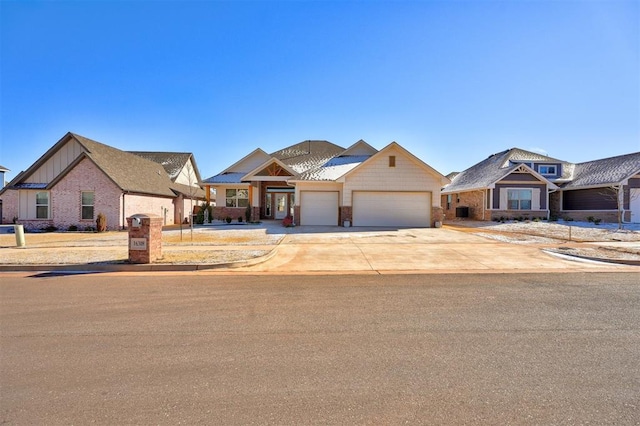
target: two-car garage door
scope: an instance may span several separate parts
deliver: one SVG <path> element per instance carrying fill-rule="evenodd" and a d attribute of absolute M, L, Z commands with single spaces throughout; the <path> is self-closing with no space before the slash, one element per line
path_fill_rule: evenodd
<path fill-rule="evenodd" d="M 371 191 L 353 191 L 353 226 L 391 226 L 414 227 L 430 227 L 431 219 L 431 192 L 393 192 Z"/>
<path fill-rule="evenodd" d="M 430 227 L 431 221 L 431 192 L 395 192 L 373 191 L 353 191 L 353 211 L 352 226 L 390 226 L 413 227 Z M 327 225 L 334 226 L 338 225 L 339 199 L 339 191 L 301 191 L 300 212 L 301 216 L 300 220 L 302 225 Z"/>

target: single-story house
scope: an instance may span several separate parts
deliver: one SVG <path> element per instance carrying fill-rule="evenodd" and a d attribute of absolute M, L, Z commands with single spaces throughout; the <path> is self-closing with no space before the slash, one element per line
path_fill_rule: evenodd
<path fill-rule="evenodd" d="M 73 226 L 81 230 L 95 226 L 97 215 L 101 213 L 107 217 L 107 229 L 113 230 L 126 227 L 126 217 L 139 213 L 150 213 L 162 216 L 164 225 L 170 225 L 190 217 L 191 205 L 205 199 L 204 192 L 198 184 L 200 177 L 193 155 L 188 153 L 133 153 L 120 150 L 73 133 L 67 133 L 32 165 L 26 170 L 17 175 L 0 193 L 0 198 L 3 202 L 2 223 L 22 223 L 26 229 L 41 229 L 51 227 L 66 229 Z"/>
<path fill-rule="evenodd" d="M 607 222 L 617 222 L 620 214 L 623 222 L 640 223 L 640 152 L 574 164 L 570 179 L 566 182 L 560 183 L 560 189 L 557 193 L 551 194 L 550 203 L 552 214 L 558 217 L 570 217 L 576 220 L 584 220 L 590 216 L 599 218 Z"/>
<path fill-rule="evenodd" d="M 432 227 L 442 220 L 442 209 L 440 205 L 440 187 L 449 182 L 447 178 L 395 142 L 391 143 L 379 151 L 361 140 L 346 149 L 327 141 L 307 140 L 269 154 L 261 149 L 256 149 L 220 173 L 201 182 L 208 194 L 212 188 L 217 193 L 217 205 L 214 209 L 214 217 L 218 219 L 242 217 L 246 209 L 250 210 L 252 219 L 268 219 L 279 220 L 289 217 L 294 223 L 304 225 L 382 226 L 405 227 Z"/>
<path fill-rule="evenodd" d="M 492 155 L 462 172 L 450 174 L 451 183 L 442 188 L 442 203 L 447 219 L 466 217 L 477 220 L 496 220 L 502 218 L 570 218 L 574 220 L 585 220 L 590 217 L 598 218 L 607 222 L 617 222 L 619 213 L 624 221 L 640 222 L 640 168 L 640 153 L 636 153 L 576 164 L 517 148 L 513 148 Z"/>

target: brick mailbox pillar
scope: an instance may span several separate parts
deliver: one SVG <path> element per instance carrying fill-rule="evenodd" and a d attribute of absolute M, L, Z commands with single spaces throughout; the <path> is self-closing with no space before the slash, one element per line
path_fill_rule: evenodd
<path fill-rule="evenodd" d="M 162 217 L 152 214 L 136 214 L 127 218 L 129 234 L 129 263 L 151 263 L 162 257 L 162 225 L 163 221 Z"/>

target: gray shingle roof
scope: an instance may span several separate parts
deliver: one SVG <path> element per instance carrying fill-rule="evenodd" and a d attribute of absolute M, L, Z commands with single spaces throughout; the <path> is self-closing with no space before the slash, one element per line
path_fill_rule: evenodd
<path fill-rule="evenodd" d="M 70 134 L 86 149 L 86 155 L 108 176 L 124 191 L 167 196 L 176 196 L 171 189 L 173 183 L 162 166 L 155 162 L 92 140 L 76 134 Z"/>
<path fill-rule="evenodd" d="M 359 155 L 357 156 L 344 156 L 336 157 L 331 159 L 321 166 L 310 170 L 300 174 L 296 180 L 325 181 L 332 181 L 339 178 L 365 161 L 371 156 Z"/>
<path fill-rule="evenodd" d="M 174 181 L 192 156 L 192 153 L 168 152 L 152 152 L 128 151 L 128 152 L 162 165 L 171 180 Z"/>
<path fill-rule="evenodd" d="M 204 180 L 203 183 L 208 184 L 216 184 L 237 183 L 241 183 L 241 178 L 247 174 L 244 172 L 228 172 L 230 173 L 225 173 L 214 176 Z"/>
<path fill-rule="evenodd" d="M 443 192 L 456 192 L 487 188 L 518 167 L 518 163 L 529 162 L 536 162 L 559 163 L 563 164 L 563 177 L 571 171 L 565 170 L 570 163 L 536 153 L 527 151 L 517 148 L 513 148 L 492 155 L 483 161 L 478 163 L 454 176 L 451 183 L 444 188 Z"/>
<path fill-rule="evenodd" d="M 345 151 L 345 148 L 339 146 L 327 141 L 319 140 L 307 140 L 269 154 L 278 159 L 298 173 L 301 173 L 320 166 L 324 164 L 329 160 Z"/>
<path fill-rule="evenodd" d="M 576 164 L 573 173 L 573 179 L 569 182 L 562 186 L 562 189 L 573 189 L 602 186 L 613 184 L 617 184 L 635 175 L 640 173 L 640 152 L 629 154 Z"/>
<path fill-rule="evenodd" d="M 319 140 L 308 140 L 290 146 L 274 152 L 268 155 L 278 160 L 295 172 L 299 174 L 303 174 L 308 171 L 317 169 L 328 161 L 345 151 L 344 148 L 327 141 Z M 205 184 L 218 184 L 241 183 L 241 178 L 252 170 L 245 170 L 241 172 L 234 172 L 222 173 L 206 179 L 202 182 Z"/>

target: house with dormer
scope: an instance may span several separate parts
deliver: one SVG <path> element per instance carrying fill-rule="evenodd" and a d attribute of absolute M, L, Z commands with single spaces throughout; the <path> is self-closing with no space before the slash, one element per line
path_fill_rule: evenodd
<path fill-rule="evenodd" d="M 248 208 L 254 220 L 281 220 L 288 217 L 296 224 L 305 225 L 385 226 L 398 227 L 431 227 L 443 220 L 439 194 L 441 186 L 449 180 L 394 141 L 379 151 L 361 140 L 347 148 L 322 140 L 307 140 L 268 154 L 261 149 L 256 149 L 226 169 L 202 182 L 206 193 L 216 190 L 218 204 L 214 209 L 214 217 L 218 219 L 241 217 Z"/>
<path fill-rule="evenodd" d="M 589 217 L 597 217 L 607 222 L 617 222 L 619 214 L 623 221 L 640 222 L 640 152 L 576 164 L 517 148 L 513 148 L 492 155 L 462 172 L 450 174 L 451 183 L 442 188 L 442 203 L 446 219 L 469 218 L 476 220 L 491 220 L 519 218 L 566 218 L 576 220 L 585 220 Z"/>

